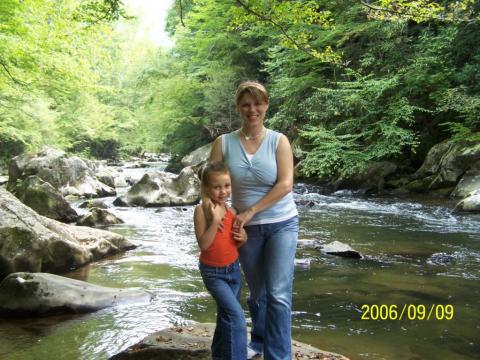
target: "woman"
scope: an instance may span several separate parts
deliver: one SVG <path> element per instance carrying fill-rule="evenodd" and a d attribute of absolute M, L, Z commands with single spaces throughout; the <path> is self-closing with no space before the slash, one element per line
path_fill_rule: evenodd
<path fill-rule="evenodd" d="M 250 291 L 248 304 L 252 321 L 251 340 L 249 346 L 249 358 L 264 351 L 264 359 L 291 360 L 291 304 L 295 254 L 298 235 L 298 214 L 292 195 L 293 179 L 293 156 L 290 144 L 285 135 L 265 128 L 264 123 L 265 115 L 269 105 L 268 93 L 263 85 L 257 82 L 248 81 L 239 85 L 235 95 L 235 102 L 242 121 L 241 129 L 217 138 L 212 148 L 210 161 L 223 161 L 228 165 L 232 178 L 232 204 L 238 213 L 234 225 L 235 231 L 239 232 L 243 226 L 249 239 L 240 250 L 240 260 Z"/>

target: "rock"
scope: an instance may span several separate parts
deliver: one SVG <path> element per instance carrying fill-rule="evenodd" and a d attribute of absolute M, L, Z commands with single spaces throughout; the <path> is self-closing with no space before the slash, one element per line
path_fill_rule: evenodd
<path fill-rule="evenodd" d="M 93 208 L 108 209 L 109 207 L 106 203 L 99 199 L 91 199 L 84 202 L 80 205 L 79 204 L 79 208 Z"/>
<path fill-rule="evenodd" d="M 48 148 L 46 148 L 35 154 L 23 154 L 16 157 L 11 160 L 9 168 L 9 178 L 8 189 L 14 190 L 19 180 L 24 180 L 31 175 L 36 175 L 44 181 L 50 183 L 53 187 L 61 192 L 63 196 L 70 195 L 85 197 L 99 197 L 115 195 L 115 190 L 108 186 L 97 180 L 95 174 L 96 169 L 94 163 L 74 156 L 68 157 L 64 151 Z"/>
<path fill-rule="evenodd" d="M 67 222 L 73 222 L 78 218 L 78 214 L 76 212 L 59 192 L 48 183 L 39 178 L 38 176 L 32 175 L 23 181 L 16 189 L 16 195 L 19 200 L 34 210 L 39 214 L 58 221 Z"/>
<path fill-rule="evenodd" d="M 127 179 L 123 173 L 123 169 L 120 171 L 111 167 L 106 166 L 102 163 L 97 165 L 96 178 L 100 181 L 112 188 L 119 187 L 125 187 L 129 186 Z"/>
<path fill-rule="evenodd" d="M 87 226 L 94 227 L 105 226 L 124 223 L 124 221 L 119 218 L 109 211 L 104 209 L 93 207 L 89 212 L 85 214 L 77 221 L 77 225 L 82 226 Z"/>
<path fill-rule="evenodd" d="M 96 311 L 108 307 L 141 302 L 148 303 L 152 297 L 144 291 L 135 289 L 124 289 L 104 287 L 65 277 L 46 273 L 34 273 L 18 272 L 8 275 L 0 284 L 0 315 L 8 317 L 26 317 L 34 315 L 46 315 L 64 313 L 82 313 Z"/>
<path fill-rule="evenodd" d="M 188 166 L 197 167 L 204 163 L 208 160 L 210 152 L 213 142 L 208 144 L 207 144 L 195 150 L 182 158 L 181 163 L 183 167 L 190 167 Z"/>
<path fill-rule="evenodd" d="M 358 259 L 362 258 L 362 255 L 357 251 L 352 248 L 348 245 L 340 242 L 338 241 L 333 241 L 333 242 L 322 246 L 321 249 L 324 253 L 343 257 L 354 258 L 358 258 Z"/>
<path fill-rule="evenodd" d="M 303 199 L 298 199 L 300 200 L 295 200 L 295 204 L 298 206 L 302 206 L 311 207 L 315 206 L 315 202 L 311 200 Z"/>
<path fill-rule="evenodd" d="M 123 203 L 133 206 L 176 206 L 196 204 L 199 200 L 199 194 L 200 182 L 192 167 L 188 167 L 183 169 L 179 175 L 164 172 L 152 174 L 146 174 L 135 184 L 131 188 L 124 197 L 115 199 L 114 204 L 118 206 Z"/>
<path fill-rule="evenodd" d="M 475 162 L 473 166 L 465 173 L 455 188 L 450 197 L 465 197 L 473 191 L 480 190 L 480 160 Z"/>
<path fill-rule="evenodd" d="M 207 360 L 211 359 L 210 352 L 210 347 L 215 325 L 213 324 L 196 324 L 191 326 L 175 327 L 163 330 L 150 335 L 140 342 L 109 358 L 109 360 L 150 360 L 158 359 L 179 360 L 196 359 Z M 292 343 L 292 359 L 300 359 L 347 360 L 349 359 L 341 355 L 321 350 L 294 340 Z M 263 359 L 259 356 L 254 359 Z"/>
<path fill-rule="evenodd" d="M 107 231 L 65 224 L 40 215 L 22 203 L 15 196 L 0 187 L 0 279 L 13 272 L 60 272 L 76 268 L 108 255 L 135 248 L 126 238 L 120 235 Z"/>
<path fill-rule="evenodd" d="M 438 253 L 435 253 L 431 255 L 427 261 L 428 264 L 433 265 L 447 265 L 451 263 L 451 262 L 455 260 L 455 258 L 453 255 L 442 252 Z"/>
<path fill-rule="evenodd" d="M 0 175 L 0 185 L 3 185 L 7 183 L 8 181 L 8 177 L 6 176 Z"/>
<path fill-rule="evenodd" d="M 467 197 L 457 203 L 455 207 L 455 211 L 464 212 L 480 212 L 480 190 L 479 190 L 471 192 Z"/>
<path fill-rule="evenodd" d="M 428 153 L 426 158 L 423 164 L 412 177 L 415 181 L 411 184 L 407 184 L 406 188 L 413 191 L 423 192 L 445 188 L 450 188 L 455 186 L 463 174 L 472 167 L 472 164 L 476 163 L 480 157 L 480 144 L 464 142 L 456 142 L 451 140 L 447 140 L 433 146 Z"/>
<path fill-rule="evenodd" d="M 390 176 L 396 172 L 398 168 L 396 164 L 386 161 L 382 161 L 378 162 L 368 163 L 363 171 L 349 178 L 340 178 L 334 181 L 334 187 L 335 191 L 341 189 L 363 190 L 368 191 L 372 190 L 377 192 L 384 190 L 386 178 Z"/>

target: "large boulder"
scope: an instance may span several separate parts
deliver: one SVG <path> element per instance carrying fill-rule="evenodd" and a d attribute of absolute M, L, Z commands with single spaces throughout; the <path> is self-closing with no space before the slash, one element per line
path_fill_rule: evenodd
<path fill-rule="evenodd" d="M 75 156 L 69 157 L 64 151 L 49 148 L 45 148 L 39 152 L 34 154 L 22 154 L 12 159 L 9 166 L 9 181 L 8 186 L 12 191 L 16 186 L 18 181 L 24 181 L 28 176 L 35 175 L 49 183 L 64 195 L 71 195 L 89 197 L 99 197 L 115 195 L 115 190 L 96 179 L 96 173 L 95 164 L 90 161 L 85 161 Z"/>
<path fill-rule="evenodd" d="M 157 332 L 148 336 L 140 342 L 117 354 L 109 358 L 109 360 L 195 360 L 207 360 L 211 359 L 211 355 L 210 348 L 215 326 L 214 324 L 196 324 L 191 326 L 174 327 Z M 301 343 L 297 341 L 292 341 L 292 359 L 348 360 L 349 359 L 342 355 L 321 350 L 306 344 Z M 254 358 L 257 359 L 262 359 L 261 355 Z"/>
<path fill-rule="evenodd" d="M 77 225 L 83 226 L 98 227 L 111 225 L 124 223 L 124 221 L 119 218 L 108 210 L 94 207 L 87 213 L 80 217 L 81 218 L 77 221 Z"/>
<path fill-rule="evenodd" d="M 196 167 L 204 163 L 208 160 L 211 148 L 213 143 L 209 143 L 193 151 L 182 158 L 181 163 L 183 167 L 187 167 L 189 166 Z"/>
<path fill-rule="evenodd" d="M 65 199 L 53 186 L 39 178 L 38 176 L 32 175 L 23 181 L 16 189 L 15 194 L 18 199 L 41 215 L 63 222 L 72 222 L 76 220 L 78 216 L 76 212 Z"/>
<path fill-rule="evenodd" d="M 174 206 L 189 205 L 197 203 L 200 197 L 199 191 L 200 185 L 199 179 L 192 167 L 187 167 L 182 170 L 179 175 L 166 172 L 146 174 L 135 184 L 131 188 L 124 197 L 118 198 L 113 203 L 118 206 Z"/>
<path fill-rule="evenodd" d="M 8 275 L 0 284 L 0 315 L 10 317 L 25 317 L 35 315 L 46 315 L 62 313 L 82 313 L 96 311 L 107 307 L 142 302 L 148 303 L 152 297 L 144 291 L 136 289 L 130 289 L 110 288 L 87 283 L 82 281 L 46 273 L 33 273 L 19 272 Z"/>
<path fill-rule="evenodd" d="M 0 279 L 13 272 L 60 272 L 76 268 L 108 255 L 136 247 L 123 236 L 111 232 L 95 229 L 65 224 L 40 215 L 22 203 L 14 196 L 4 189 L 0 188 Z"/>
<path fill-rule="evenodd" d="M 426 159 L 422 165 L 412 177 L 413 179 L 412 183 L 405 186 L 410 190 L 420 192 L 426 192 L 439 189 L 453 189 L 465 172 L 469 170 L 472 166 L 480 157 L 480 144 L 465 142 L 459 142 L 447 140 L 433 146 L 428 153 Z"/>

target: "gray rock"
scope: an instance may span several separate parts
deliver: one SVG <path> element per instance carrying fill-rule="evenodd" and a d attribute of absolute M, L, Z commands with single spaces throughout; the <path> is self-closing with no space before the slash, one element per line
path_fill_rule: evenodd
<path fill-rule="evenodd" d="M 152 297 L 144 291 L 135 289 L 128 289 L 110 288 L 96 285 L 73 279 L 46 273 L 34 273 L 18 272 L 8 275 L 0 284 L 0 315 L 10 317 L 25 317 L 35 315 L 44 315 L 64 313 L 82 313 L 96 311 L 108 307 L 141 302 L 146 304 Z"/>
<path fill-rule="evenodd" d="M 61 192 L 63 196 L 70 195 L 89 197 L 99 197 L 115 195 L 115 190 L 108 186 L 97 180 L 95 175 L 96 169 L 94 163 L 74 156 L 69 157 L 66 153 L 60 150 L 48 148 L 45 148 L 39 152 L 34 154 L 23 154 L 16 157 L 11 160 L 9 168 L 9 179 L 8 188 L 12 190 L 16 187 L 17 181 L 26 179 L 29 175 L 36 175 L 44 181 L 50 183 L 53 187 Z"/>
<path fill-rule="evenodd" d="M 480 190 L 479 190 L 471 192 L 471 193 L 466 197 L 457 203 L 455 207 L 455 210 L 461 212 L 480 212 Z"/>
<path fill-rule="evenodd" d="M 109 211 L 104 209 L 93 207 L 89 212 L 85 214 L 77 221 L 77 225 L 94 227 L 105 226 L 124 223 L 124 221 L 119 218 L 115 215 Z"/>
<path fill-rule="evenodd" d="M 211 148 L 213 143 L 209 143 L 195 150 L 182 158 L 181 163 L 183 167 L 190 167 L 188 166 L 196 167 L 202 164 L 208 160 Z"/>
<path fill-rule="evenodd" d="M 124 197 L 115 199 L 114 205 L 120 206 L 124 203 L 130 206 L 174 206 L 189 205 L 197 203 L 200 197 L 199 191 L 200 185 L 199 180 L 191 166 L 183 169 L 179 175 L 165 172 L 150 174 L 146 174 L 135 184 L 131 188 Z"/>
<path fill-rule="evenodd" d="M 421 192 L 454 187 L 466 171 L 470 169 L 475 162 L 480 158 L 480 144 L 461 142 L 456 142 L 447 140 L 433 146 L 428 153 L 424 162 L 420 168 L 412 177 L 417 182 L 406 186 L 409 190 Z"/>
<path fill-rule="evenodd" d="M 475 162 L 473 166 L 465 173 L 455 188 L 451 195 L 453 197 L 465 197 L 474 191 L 480 191 L 480 160 Z"/>
<path fill-rule="evenodd" d="M 0 185 L 3 185 L 7 183 L 8 181 L 8 177 L 6 176 L 0 175 Z"/>
<path fill-rule="evenodd" d="M 23 181 L 20 186 L 17 186 L 15 194 L 23 203 L 33 209 L 39 214 L 58 221 L 67 222 L 73 222 L 78 218 L 78 214 L 76 212 L 59 192 L 52 186 L 35 175 L 32 175 Z"/>
<path fill-rule="evenodd" d="M 191 360 L 195 359 L 202 360 L 211 360 L 210 347 L 215 324 L 196 324 L 191 326 L 175 327 L 163 330 L 150 335 L 140 342 L 117 354 L 109 358 L 109 360 Z M 342 355 L 324 351 L 296 341 L 292 341 L 292 359 L 349 360 Z M 258 356 L 254 359 L 262 359 L 262 356 Z"/>
<path fill-rule="evenodd" d="M 354 258 L 358 258 L 358 259 L 362 258 L 362 255 L 357 251 L 352 248 L 348 245 L 340 242 L 338 241 L 333 241 L 333 242 L 322 246 L 321 249 L 324 253 L 343 257 Z"/>
<path fill-rule="evenodd" d="M 114 233 L 102 230 L 65 224 L 40 215 L 22 203 L 15 196 L 0 187 L 0 279 L 13 272 L 60 272 L 76 268 L 108 255 L 136 247 L 124 237 Z"/>
<path fill-rule="evenodd" d="M 99 199 L 91 199 L 82 203 L 79 207 L 80 208 L 93 208 L 108 209 L 109 207 L 106 203 Z"/>

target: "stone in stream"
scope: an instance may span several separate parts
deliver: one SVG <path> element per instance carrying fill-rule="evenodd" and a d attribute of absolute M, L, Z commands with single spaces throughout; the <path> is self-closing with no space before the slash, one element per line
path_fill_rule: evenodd
<path fill-rule="evenodd" d="M 215 328 L 215 324 L 197 324 L 190 326 L 174 327 L 163 330 L 150 335 L 140 342 L 109 358 L 109 360 L 188 360 L 207 360 L 211 359 L 210 347 L 213 334 Z M 349 359 L 342 355 L 321 350 L 294 340 L 292 343 L 292 359 L 296 359 L 347 360 Z M 262 356 L 258 356 L 254 359 L 262 359 Z"/>
<path fill-rule="evenodd" d="M 338 241 L 333 241 L 332 243 L 326 244 L 322 246 L 321 247 L 321 251 L 327 254 L 335 255 L 343 257 L 354 258 L 360 259 L 362 256 L 359 252 L 355 250 L 348 245 L 340 242 Z"/>
<path fill-rule="evenodd" d="M 166 172 L 162 172 L 150 174 L 146 174 L 129 190 L 125 196 L 117 198 L 113 205 L 120 206 L 125 203 L 129 206 L 143 206 L 147 207 L 162 206 L 174 206 L 189 205 L 197 203 L 200 198 L 199 190 L 200 186 L 199 180 L 192 167 L 186 167 L 177 175 Z"/>
<path fill-rule="evenodd" d="M 107 231 L 65 224 L 40 215 L 22 203 L 7 190 L 0 188 L 0 280 L 10 273 L 23 271 L 34 272 L 61 272 L 76 268 L 106 256 L 136 247 L 123 236 Z"/>
<path fill-rule="evenodd" d="M 93 208 L 108 209 L 109 207 L 105 202 L 99 199 L 89 199 L 81 204 L 79 207 L 80 208 Z"/>
<path fill-rule="evenodd" d="M 151 299 L 151 295 L 144 291 L 136 289 L 125 289 L 104 287 L 69 278 L 47 273 L 33 273 L 20 272 L 9 274 L 0 284 L 0 316 L 9 317 L 24 317 L 65 313 L 82 313 L 96 311 L 107 307 L 137 303 L 148 303 Z"/>
<path fill-rule="evenodd" d="M 94 163 L 90 161 L 81 159 L 75 156 L 69 156 L 63 151 L 57 149 L 45 148 L 34 154 L 23 154 L 15 157 L 10 161 L 9 170 L 9 177 L 8 188 L 13 191 L 16 187 L 18 182 L 22 181 L 31 175 L 36 175 L 44 181 L 49 183 L 58 190 L 65 196 L 69 195 L 89 197 L 99 197 L 115 195 L 115 190 L 96 179 L 96 167 Z"/>
<path fill-rule="evenodd" d="M 82 216 L 80 218 L 77 222 L 77 225 L 82 226 L 87 226 L 94 227 L 105 226 L 124 223 L 124 221 L 116 216 L 116 215 L 105 209 L 97 208 L 95 207 L 90 209 L 90 211 Z"/>
<path fill-rule="evenodd" d="M 58 221 L 67 222 L 73 222 L 78 218 L 78 214 L 76 212 L 65 199 L 60 192 L 55 189 L 50 183 L 44 181 L 36 175 L 28 176 L 16 189 L 15 194 L 19 200 L 34 210 L 39 214 Z"/>

